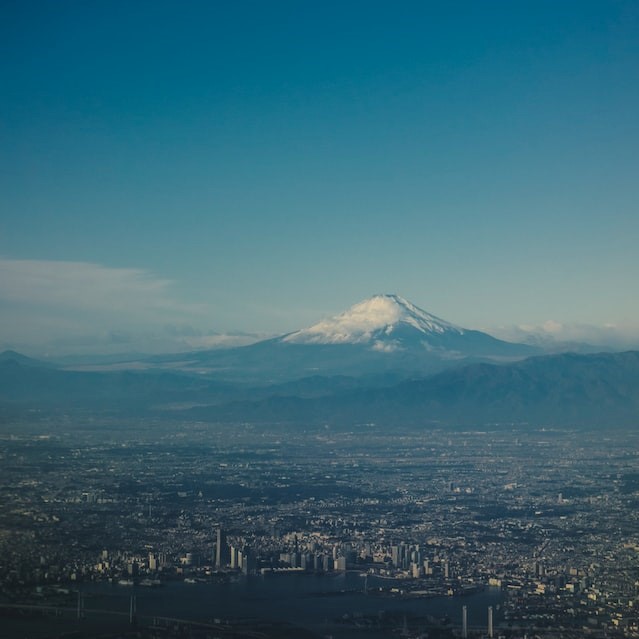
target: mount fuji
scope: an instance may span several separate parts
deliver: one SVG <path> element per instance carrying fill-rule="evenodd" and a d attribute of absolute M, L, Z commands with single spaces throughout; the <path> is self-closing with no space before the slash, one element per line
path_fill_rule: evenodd
<path fill-rule="evenodd" d="M 278 339 L 283 343 L 312 345 L 327 344 L 336 345 L 343 344 L 362 345 L 374 351 L 389 353 L 414 349 L 441 356 L 445 359 L 457 359 L 471 356 L 502 357 L 520 357 L 533 353 L 528 347 L 502 341 L 482 332 L 465 329 L 440 318 L 421 309 L 402 297 L 394 294 L 379 294 L 354 305 L 346 311 L 334 317 L 322 321 L 308 328 L 291 333 Z"/>
<path fill-rule="evenodd" d="M 392 294 L 379 294 L 356 304 L 337 316 L 325 319 L 307 328 L 247 346 L 225 350 L 204 351 L 193 354 L 193 365 L 228 378 L 241 378 L 250 380 L 283 381 L 314 375 L 330 376 L 345 375 L 359 377 L 390 376 L 401 378 L 429 374 L 467 363 L 486 361 L 512 361 L 537 354 L 538 350 L 532 346 L 502 341 L 482 332 L 460 327 L 423 310 L 402 297 Z"/>
<path fill-rule="evenodd" d="M 417 307 L 398 295 L 376 295 L 357 304 L 339 315 L 322 321 L 308 328 L 283 336 L 280 340 L 287 343 L 306 344 L 369 344 L 373 349 L 389 352 L 403 347 L 403 342 L 416 340 L 427 348 L 436 345 L 442 338 L 463 335 L 464 330 Z"/>

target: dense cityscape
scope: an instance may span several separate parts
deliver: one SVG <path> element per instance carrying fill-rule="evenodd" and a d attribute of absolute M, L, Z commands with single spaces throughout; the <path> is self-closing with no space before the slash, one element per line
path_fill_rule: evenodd
<path fill-rule="evenodd" d="M 639 1 L 449 2 L 143 1 L 7 1 L 0 6 L 0 629 L 0 639 L 639 639 L 639 153 Z"/>
<path fill-rule="evenodd" d="M 187 584 L 193 589 L 212 587 L 229 591 L 252 584 L 313 584 L 313 592 L 299 604 L 311 608 L 329 593 L 332 616 L 324 615 L 321 627 L 309 616 L 306 624 L 273 609 L 270 615 L 243 614 L 229 606 L 207 608 L 199 618 L 211 626 L 200 636 L 232 636 L 247 616 L 271 623 L 293 623 L 316 636 L 639 637 L 639 459 L 636 433 L 610 431 L 606 433 L 503 426 L 484 431 L 384 430 L 371 424 L 341 431 L 329 428 L 262 428 L 245 424 L 230 426 L 204 423 L 124 422 L 66 416 L 3 427 L 0 445 L 0 568 L 2 613 L 17 623 L 15 636 L 51 636 L 25 633 L 38 605 L 74 609 L 66 624 L 89 623 L 95 588 L 108 588 L 131 607 L 127 621 L 134 622 L 133 603 Z M 135 619 L 137 636 L 170 636 L 178 630 L 162 627 L 154 620 Z M 261 628 L 262 636 L 284 636 L 281 630 Z M 450 614 L 436 602 L 456 602 Z M 417 614 L 416 601 L 429 614 Z"/>

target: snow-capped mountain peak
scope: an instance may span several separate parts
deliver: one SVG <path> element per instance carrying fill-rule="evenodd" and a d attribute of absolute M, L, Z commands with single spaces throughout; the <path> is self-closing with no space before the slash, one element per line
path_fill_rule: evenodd
<path fill-rule="evenodd" d="M 464 330 L 419 308 L 400 296 L 391 294 L 379 294 L 354 305 L 346 311 L 334 317 L 323 320 L 312 326 L 290 334 L 282 338 L 283 342 L 303 344 L 358 344 L 371 342 L 376 349 L 384 350 L 383 343 L 391 341 L 405 328 L 417 336 L 422 333 L 423 337 L 448 334 L 462 335 Z"/>

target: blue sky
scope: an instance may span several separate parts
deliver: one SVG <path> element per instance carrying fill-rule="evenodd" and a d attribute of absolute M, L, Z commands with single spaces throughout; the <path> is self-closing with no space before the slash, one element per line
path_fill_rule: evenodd
<path fill-rule="evenodd" d="M 396 292 L 431 312 L 466 327 L 508 332 L 513 326 L 544 327 L 565 337 L 612 329 L 632 340 L 639 332 L 639 179 L 639 5 L 635 2 L 277 2 L 3 2 L 0 8 L 0 261 L 0 346 L 56 350 L 161 349 L 177 342 L 203 346 L 211 332 L 279 333 L 300 328 L 378 292 Z"/>

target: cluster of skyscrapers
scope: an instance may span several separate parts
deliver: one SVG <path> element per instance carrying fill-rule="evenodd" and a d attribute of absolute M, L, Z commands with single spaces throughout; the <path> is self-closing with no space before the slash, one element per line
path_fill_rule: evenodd
<path fill-rule="evenodd" d="M 222 528 L 218 528 L 217 532 L 215 550 L 215 565 L 216 569 L 220 570 L 228 567 L 235 570 L 239 570 L 244 574 L 249 574 L 255 571 L 256 565 L 255 558 L 249 546 L 245 546 L 238 548 L 228 544 L 226 535 Z"/>

